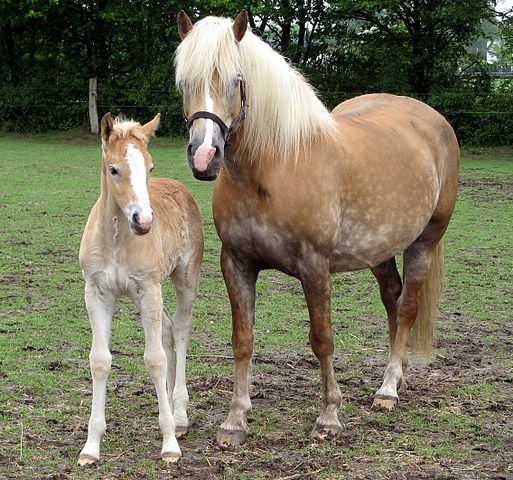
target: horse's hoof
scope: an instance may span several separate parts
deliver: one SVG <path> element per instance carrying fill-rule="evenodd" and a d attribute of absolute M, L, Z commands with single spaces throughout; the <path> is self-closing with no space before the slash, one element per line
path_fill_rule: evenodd
<path fill-rule="evenodd" d="M 177 425 L 175 429 L 175 437 L 178 438 L 183 437 L 188 431 L 188 425 L 182 426 L 184 425 Z"/>
<path fill-rule="evenodd" d="M 83 466 L 90 465 L 95 463 L 100 459 L 95 457 L 91 455 L 84 454 L 79 456 L 78 462 L 77 462 L 79 466 Z"/>
<path fill-rule="evenodd" d="M 310 435 L 312 439 L 317 441 L 332 440 L 337 438 L 341 435 L 342 431 L 342 426 L 334 424 L 328 425 L 323 425 L 317 422 Z"/>
<path fill-rule="evenodd" d="M 235 447 L 243 444 L 246 438 L 247 434 L 244 430 L 228 430 L 220 428 L 217 434 L 217 442 L 220 447 L 224 449 L 226 448 Z"/>
<path fill-rule="evenodd" d="M 381 395 L 375 397 L 372 405 L 372 409 L 379 410 L 383 410 L 390 411 L 394 410 L 400 400 L 396 397 Z"/>
<path fill-rule="evenodd" d="M 181 458 L 181 454 L 176 452 L 163 452 L 161 456 L 163 461 L 167 464 L 176 463 Z"/>

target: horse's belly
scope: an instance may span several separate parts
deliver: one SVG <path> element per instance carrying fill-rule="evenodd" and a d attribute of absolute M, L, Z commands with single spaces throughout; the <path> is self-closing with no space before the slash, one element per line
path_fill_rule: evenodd
<path fill-rule="evenodd" d="M 375 225 L 369 225 L 355 221 L 345 221 L 341 233 L 334 246 L 330 260 L 330 267 L 332 272 L 358 270 L 375 266 L 393 257 L 402 252 L 418 238 L 429 221 L 429 215 L 394 223 L 382 223 Z"/>

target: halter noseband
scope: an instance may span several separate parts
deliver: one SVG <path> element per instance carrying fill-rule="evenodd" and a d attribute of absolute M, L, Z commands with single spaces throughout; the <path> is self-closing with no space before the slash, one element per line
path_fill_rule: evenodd
<path fill-rule="evenodd" d="M 245 83 L 241 77 L 240 82 L 241 108 L 229 127 L 219 116 L 211 112 L 205 111 L 197 111 L 189 117 L 185 119 L 188 131 L 192 126 L 195 120 L 202 118 L 203 119 L 209 119 L 215 122 L 219 127 L 226 143 L 236 126 L 237 126 L 246 118 L 246 106 Z"/>

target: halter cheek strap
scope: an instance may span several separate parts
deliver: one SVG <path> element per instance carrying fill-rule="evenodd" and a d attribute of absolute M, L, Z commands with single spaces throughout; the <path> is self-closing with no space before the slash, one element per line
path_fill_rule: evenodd
<path fill-rule="evenodd" d="M 227 126 L 225 122 L 218 116 L 212 112 L 204 111 L 197 111 L 188 118 L 185 118 L 186 124 L 188 131 L 192 126 L 193 122 L 198 119 L 209 119 L 213 121 L 218 125 L 225 140 L 227 142 L 231 134 L 237 125 L 238 125 L 246 118 L 246 107 L 245 84 L 244 80 L 240 79 L 241 108 L 237 116 L 235 117 L 230 126 Z"/>

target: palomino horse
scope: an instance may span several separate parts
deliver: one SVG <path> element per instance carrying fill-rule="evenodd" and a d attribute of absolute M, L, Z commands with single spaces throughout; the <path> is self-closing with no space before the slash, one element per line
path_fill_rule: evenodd
<path fill-rule="evenodd" d="M 199 210 L 193 198 L 179 182 L 164 178 L 147 180 L 154 164 L 146 146 L 159 125 L 159 115 L 143 126 L 136 122 L 113 120 L 109 112 L 102 118 L 101 129 L 103 156 L 101 178 L 101 193 L 88 218 L 80 247 L 80 263 L 85 279 L 85 299 L 92 329 L 92 345 L 90 355 L 90 365 L 93 381 L 93 399 L 87 441 L 80 454 L 79 465 L 85 465 L 99 460 L 99 443 L 106 429 L 105 414 L 106 383 L 111 364 L 109 346 L 112 317 L 114 313 L 116 297 L 126 294 L 132 298 L 140 313 L 145 336 L 144 362 L 156 388 L 159 410 L 159 423 L 163 436 L 162 457 L 165 462 L 177 461 L 181 454 L 176 437 L 186 432 L 188 423 L 187 417 L 188 395 L 185 380 L 186 349 L 192 326 L 192 310 L 203 251 L 203 236 Z M 175 286 L 177 307 L 175 315 L 170 319 L 163 307 L 161 282 L 169 276 Z"/>
<path fill-rule="evenodd" d="M 413 99 L 383 94 L 365 95 L 342 103 L 329 113 L 299 73 L 248 29 L 248 14 L 243 10 L 232 23 L 230 19 L 207 17 L 194 25 L 184 12 L 179 12 L 178 27 L 182 40 L 176 52 L 176 81 L 184 96 L 184 109 L 189 129 L 188 159 L 196 179 L 217 179 L 213 195 L 213 215 L 222 244 L 221 265 L 231 304 L 233 329 L 232 340 L 235 364 L 234 390 L 227 419 L 220 426 L 217 439 L 221 446 L 237 445 L 245 440 L 251 404 L 248 389 L 248 375 L 253 349 L 255 286 L 259 270 L 274 268 L 301 280 L 310 316 L 310 344 L 320 363 L 323 407 L 311 434 L 316 440 L 341 434 L 338 410 L 342 397 L 334 375 L 332 330 L 330 317 L 331 273 L 370 268 L 378 282 L 388 318 L 391 351 L 382 386 L 375 392 L 374 408 L 394 409 L 407 363 L 407 342 L 412 325 L 419 327 L 418 343 L 422 354 L 429 356 L 443 259 L 442 240 L 456 201 L 459 147 L 452 128 L 443 117 L 428 106 Z M 404 252 L 403 280 L 396 269 L 395 255 Z"/>

